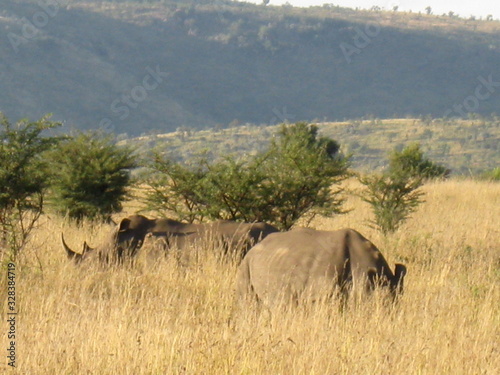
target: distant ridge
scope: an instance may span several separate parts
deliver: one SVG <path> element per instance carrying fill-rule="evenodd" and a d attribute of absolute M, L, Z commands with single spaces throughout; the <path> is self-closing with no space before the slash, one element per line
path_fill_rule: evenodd
<path fill-rule="evenodd" d="M 500 115 L 490 118 L 463 120 L 455 119 L 433 120 L 427 117 L 419 118 L 391 119 L 380 120 L 376 118 L 338 122 L 316 123 L 321 135 L 334 139 L 340 143 L 343 155 L 351 155 L 352 168 L 357 171 L 364 172 L 380 171 L 387 165 L 389 152 L 395 149 L 400 149 L 412 143 L 420 143 L 425 154 L 432 160 L 451 168 L 453 175 L 476 175 L 488 170 L 492 170 L 500 165 Z M 181 127 L 177 132 L 152 134 L 133 138 L 120 138 L 119 145 L 132 145 L 139 155 L 150 156 L 151 149 L 160 150 L 176 161 L 189 163 L 201 156 L 210 160 L 215 160 L 230 154 L 243 158 L 264 150 L 281 126 L 259 126 L 246 124 L 218 130 L 213 129 L 196 131 Z"/>
<path fill-rule="evenodd" d="M 266 124 L 304 120 L 336 121 L 370 115 L 379 118 L 431 115 L 435 117 L 467 117 L 470 111 L 485 115 L 500 111 L 500 22 L 462 19 L 393 12 L 354 11 L 333 6 L 303 8 L 263 6 L 227 1 L 164 1 L 160 2 L 59 0 L 60 6 L 44 7 L 33 1 L 4 0 L 0 13 L 0 109 L 13 121 L 23 117 L 37 118 L 48 112 L 71 127 L 82 129 L 100 128 L 120 134 L 138 135 L 154 130 L 166 132 L 182 127 L 200 129 L 247 123 Z"/>

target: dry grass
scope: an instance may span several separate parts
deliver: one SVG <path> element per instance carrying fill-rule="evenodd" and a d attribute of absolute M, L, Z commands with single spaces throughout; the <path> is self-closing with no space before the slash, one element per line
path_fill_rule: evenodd
<path fill-rule="evenodd" d="M 318 305 L 293 311 L 237 319 L 229 326 L 236 264 L 221 264 L 213 254 L 206 253 L 187 267 L 180 267 L 172 257 L 152 264 L 141 258 L 135 267 L 103 270 L 93 266 L 76 268 L 67 263 L 59 242 L 59 234 L 63 225 L 69 241 L 74 247 L 86 238 L 101 237 L 108 228 L 91 228 L 88 224 L 80 231 L 54 218 L 47 218 L 27 251 L 17 264 L 17 293 L 19 305 L 17 348 L 18 374 L 386 374 L 498 374 L 500 369 L 500 185 L 486 182 L 451 181 L 426 185 L 426 202 L 401 231 L 386 239 L 365 225 L 370 209 L 354 197 L 348 202 L 353 211 L 343 217 L 316 220 L 313 225 L 324 230 L 348 226 L 358 229 L 380 247 L 390 264 L 402 260 L 408 267 L 405 294 L 396 309 L 384 307 L 378 297 L 340 313 L 336 306 Z M 2 329 L 5 333 L 5 306 L 2 305 Z"/>

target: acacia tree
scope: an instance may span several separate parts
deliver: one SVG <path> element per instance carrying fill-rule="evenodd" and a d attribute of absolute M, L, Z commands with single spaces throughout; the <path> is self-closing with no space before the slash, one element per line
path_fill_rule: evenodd
<path fill-rule="evenodd" d="M 421 178 L 425 180 L 440 178 L 448 178 L 451 171 L 445 167 L 432 161 L 426 157 L 421 149 L 419 143 L 413 143 L 399 151 L 395 149 L 389 154 L 389 172 L 393 175 L 406 175 L 415 178 Z"/>
<path fill-rule="evenodd" d="M 371 205 L 375 218 L 371 223 L 385 235 L 395 231 L 404 223 L 423 201 L 422 197 L 424 194 L 419 189 L 423 184 L 425 180 L 448 177 L 450 170 L 426 158 L 417 142 L 404 148 L 400 151 L 394 150 L 389 154 L 389 166 L 385 173 L 358 177 L 360 181 L 366 188 L 361 196 L 363 200 Z"/>
<path fill-rule="evenodd" d="M 113 213 L 121 211 L 123 202 L 127 196 L 127 189 L 131 182 L 130 170 L 136 166 L 136 162 L 129 148 L 116 145 L 112 137 L 93 132 L 79 134 L 62 142 L 50 155 L 52 169 L 51 202 L 56 211 L 78 221 L 84 218 L 108 221 Z"/>
<path fill-rule="evenodd" d="M 263 173 L 266 177 L 266 183 L 262 185 L 262 208 L 267 218 L 272 218 L 283 229 L 289 229 L 302 217 L 306 216 L 310 220 L 317 214 L 329 216 L 343 212 L 341 208 L 344 201 L 340 196 L 342 189 L 338 186 L 348 175 L 349 159 L 340 154 L 340 146 L 335 140 L 319 136 L 317 126 L 300 122 L 289 126 L 283 125 L 277 135 L 273 140 L 268 151 L 261 157 Z"/>
<path fill-rule="evenodd" d="M 381 174 L 361 177 L 359 179 L 362 184 L 366 186 L 366 189 L 362 196 L 362 200 L 370 204 L 375 217 L 374 221 L 371 221 L 372 225 L 386 235 L 395 231 L 405 222 L 423 200 L 421 198 L 424 193 L 417 189 L 422 185 L 422 178 L 405 175 L 391 174 Z"/>
<path fill-rule="evenodd" d="M 148 209 L 158 211 L 162 216 L 167 216 L 174 211 L 179 219 L 191 223 L 195 221 L 202 221 L 204 217 L 204 205 L 197 193 L 200 191 L 200 184 L 206 176 L 205 162 L 200 160 L 195 166 L 189 167 L 172 161 L 164 156 L 159 152 L 154 152 L 151 162 L 147 164 L 149 172 L 145 178 L 145 182 L 148 187 L 146 194 L 146 203 Z"/>
<path fill-rule="evenodd" d="M 205 217 L 213 219 L 227 219 L 250 222 L 257 221 L 266 221 L 284 229 L 289 229 L 302 217 L 306 216 L 310 219 L 319 213 L 329 215 L 342 212 L 341 207 L 343 200 L 339 197 L 340 189 L 332 190 L 332 185 L 336 185 L 347 176 L 348 159 L 339 154 L 339 145 L 334 141 L 326 138 L 318 137 L 318 127 L 304 123 L 299 123 L 292 125 L 283 125 L 268 149 L 252 158 L 240 159 L 235 156 L 227 156 L 216 162 L 210 163 L 205 159 L 201 159 L 190 167 L 178 164 L 156 157 L 152 167 L 153 172 L 147 182 L 151 192 L 148 197 L 149 208 L 159 210 L 172 210 L 182 219 L 193 220 Z"/>
<path fill-rule="evenodd" d="M 221 160 L 213 164 L 205 163 L 207 172 L 199 187 L 198 195 L 202 203 L 207 217 L 214 219 L 225 219 L 248 222 L 259 221 L 264 221 L 268 218 L 263 214 L 262 207 L 263 203 L 262 199 L 263 189 L 263 185 L 267 179 L 262 170 L 259 158 L 243 160 L 239 160 L 234 156 L 226 156 Z"/>
<path fill-rule="evenodd" d="M 25 246 L 28 237 L 43 212 L 44 200 L 49 178 L 47 171 L 47 163 L 44 153 L 55 145 L 61 139 L 57 137 L 44 137 L 41 133 L 61 125 L 59 123 L 49 121 L 50 115 L 45 116 L 34 122 L 24 119 L 12 125 L 6 117 L 0 113 L 0 172 L 0 249 L 9 249 L 11 258 L 15 259 L 20 250 Z"/>

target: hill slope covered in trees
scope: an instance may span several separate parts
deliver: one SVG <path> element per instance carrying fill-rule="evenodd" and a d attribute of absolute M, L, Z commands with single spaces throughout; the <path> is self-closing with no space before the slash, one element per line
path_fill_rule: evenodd
<path fill-rule="evenodd" d="M 48 112 L 54 113 L 54 118 L 81 129 L 103 127 L 114 132 L 135 135 L 154 129 L 170 132 L 180 127 L 201 128 L 240 123 L 274 124 L 288 120 L 340 120 L 368 115 L 384 118 L 412 115 L 467 116 L 468 111 L 489 114 L 500 108 L 500 22 L 394 12 L 357 11 L 331 6 L 308 8 L 262 6 L 228 1 L 122 1 L 60 0 L 58 5 L 42 6 L 35 1 L 5 1 L 0 12 L 0 79 L 3 88 L 0 92 L 0 110 L 14 121 L 21 117 L 37 118 Z"/>

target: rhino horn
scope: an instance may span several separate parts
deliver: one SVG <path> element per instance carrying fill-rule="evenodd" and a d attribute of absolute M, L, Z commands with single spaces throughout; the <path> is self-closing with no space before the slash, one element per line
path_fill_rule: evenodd
<path fill-rule="evenodd" d="M 82 255 L 88 252 L 91 252 L 95 250 L 95 249 L 89 246 L 85 240 L 83 246 L 83 251 Z"/>
<path fill-rule="evenodd" d="M 80 261 L 83 255 L 73 251 L 65 242 L 63 233 L 61 233 L 61 238 L 63 246 L 66 252 L 69 259 L 77 261 L 77 262 Z"/>

